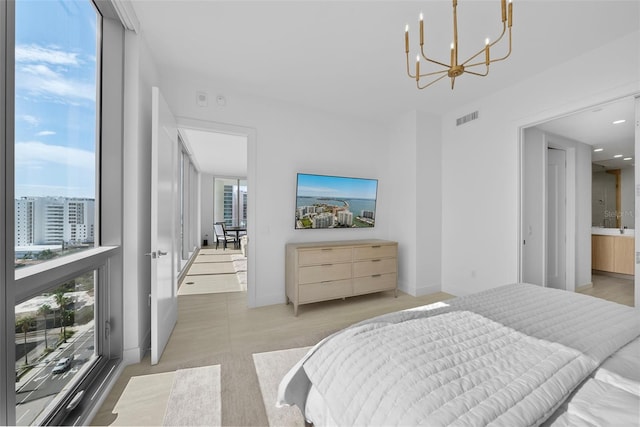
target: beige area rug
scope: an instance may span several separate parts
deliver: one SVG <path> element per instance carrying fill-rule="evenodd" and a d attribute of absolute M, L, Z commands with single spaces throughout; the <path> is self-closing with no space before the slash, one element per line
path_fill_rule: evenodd
<path fill-rule="evenodd" d="M 246 290 L 247 282 L 247 258 L 241 255 L 235 254 L 231 256 L 232 264 L 236 273 L 237 279 L 241 286 Z"/>
<path fill-rule="evenodd" d="M 178 295 L 189 295 L 215 293 L 240 292 L 246 290 L 246 285 L 243 286 L 238 280 L 235 274 L 220 274 L 218 275 L 206 275 L 186 276 L 179 287 Z"/>
<path fill-rule="evenodd" d="M 287 372 L 292 368 L 295 363 L 303 357 L 311 347 L 301 347 L 291 349 L 253 354 L 254 363 L 269 423 L 269 426 L 287 427 L 292 426 L 305 426 L 304 419 L 300 411 L 296 406 L 279 408 L 275 405 L 279 383 Z"/>
<path fill-rule="evenodd" d="M 231 247 L 223 250 L 221 246 L 219 249 L 211 248 L 204 248 L 200 249 L 198 255 L 216 255 L 220 256 L 240 253 L 242 252 L 238 249 L 234 249 Z"/>
<path fill-rule="evenodd" d="M 177 370 L 171 390 L 163 422 L 164 426 L 221 426 L 221 372 L 220 365 L 201 367 Z"/>
<path fill-rule="evenodd" d="M 205 254 L 199 253 L 194 262 L 194 264 L 199 263 L 211 263 L 228 262 L 232 262 L 232 254 Z"/>
<path fill-rule="evenodd" d="M 236 272 L 231 262 L 204 262 L 196 263 L 194 262 L 189 269 L 188 276 L 199 275 L 224 274 L 233 274 Z"/>

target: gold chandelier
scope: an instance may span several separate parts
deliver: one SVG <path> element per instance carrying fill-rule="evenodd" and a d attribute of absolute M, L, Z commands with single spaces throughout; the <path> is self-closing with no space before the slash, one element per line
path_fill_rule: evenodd
<path fill-rule="evenodd" d="M 453 41 L 451 44 L 451 53 L 450 64 L 446 64 L 442 62 L 429 58 L 425 53 L 424 46 L 424 23 L 423 14 L 420 12 L 419 28 L 420 26 L 420 54 L 416 55 L 415 74 L 411 74 L 409 63 L 409 25 L 405 26 L 405 46 L 407 73 L 409 77 L 416 80 L 416 85 L 420 90 L 430 86 L 445 77 L 451 78 L 451 88 L 454 89 L 455 79 L 465 73 L 480 76 L 487 76 L 489 72 L 489 64 L 506 59 L 511 53 L 511 40 L 512 12 L 513 6 L 510 0 L 507 7 L 506 0 L 501 0 L 502 23 L 503 27 L 501 35 L 492 43 L 489 38 L 485 39 L 485 47 L 462 63 L 458 61 L 457 3 L 457 0 L 452 0 L 453 4 Z M 490 57 L 492 47 L 501 41 L 508 28 L 509 38 L 508 52 L 505 56 L 495 59 Z M 421 57 L 428 62 L 445 68 L 437 71 L 421 74 L 420 69 L 420 61 Z M 473 67 L 477 67 L 485 65 L 486 69 L 483 73 L 468 70 Z M 420 84 L 420 79 L 425 77 L 434 78 L 422 87 Z M 484 51 L 484 61 L 472 62 L 483 53 Z"/>

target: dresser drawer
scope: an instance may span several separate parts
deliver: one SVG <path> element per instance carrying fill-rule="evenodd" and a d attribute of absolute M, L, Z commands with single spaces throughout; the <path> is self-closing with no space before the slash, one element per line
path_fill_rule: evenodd
<path fill-rule="evenodd" d="M 298 255 L 298 263 L 300 266 L 305 265 L 313 265 L 330 263 L 341 262 L 350 262 L 352 259 L 352 248 L 317 248 L 319 249 L 305 250 L 299 250 Z"/>
<path fill-rule="evenodd" d="M 392 257 L 396 257 L 397 253 L 397 245 L 371 245 L 373 246 L 354 247 L 354 260 L 356 261 L 361 260 L 383 258 Z"/>
<path fill-rule="evenodd" d="M 396 258 L 388 258 L 384 259 L 376 259 L 365 261 L 358 261 L 353 264 L 353 277 L 361 277 L 379 274 L 394 273 L 397 271 L 397 262 Z"/>
<path fill-rule="evenodd" d="M 300 285 L 298 289 L 298 297 L 300 303 L 319 301 L 345 297 L 349 296 L 353 294 L 352 287 L 352 281 L 348 278 L 347 280 L 329 281 L 325 282 Z"/>
<path fill-rule="evenodd" d="M 351 278 L 352 268 L 352 263 L 340 263 L 338 264 L 326 264 L 311 266 L 299 267 L 298 272 L 298 280 L 300 284 L 314 283 L 347 279 Z"/>
<path fill-rule="evenodd" d="M 363 294 L 373 292 L 396 289 L 396 273 L 390 273 L 388 274 L 381 274 L 365 277 L 361 277 L 353 279 L 353 287 L 354 295 Z"/>

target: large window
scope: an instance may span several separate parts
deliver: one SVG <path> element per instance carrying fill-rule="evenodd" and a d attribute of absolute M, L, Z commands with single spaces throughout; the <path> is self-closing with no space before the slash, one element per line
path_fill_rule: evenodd
<path fill-rule="evenodd" d="M 234 179 L 216 178 L 214 188 L 214 203 L 215 209 L 214 214 L 215 220 L 224 222 L 226 226 L 246 226 L 247 218 L 247 181 L 242 179 Z"/>
<path fill-rule="evenodd" d="M 16 1 L 15 6 L 15 255 L 15 268 L 23 267 L 89 248 L 94 246 L 96 227 L 96 165 L 97 105 L 98 15 L 92 3 L 85 0 L 67 0 L 63 1 Z"/>
<path fill-rule="evenodd" d="M 15 384 L 16 398 L 16 425 L 29 425 L 41 419 L 49 410 L 54 408 L 63 395 L 91 366 L 97 358 L 95 334 L 95 271 L 88 272 L 65 282 L 50 292 L 39 295 L 19 304 L 15 308 L 16 346 L 16 380 Z"/>
<path fill-rule="evenodd" d="M 99 2 L 99 8 L 90 0 L 18 0 L 0 2 L 0 113 L 0 198 L 3 204 L 0 213 L 0 337 L 3 350 L 0 354 L 0 425 L 83 423 L 93 404 L 97 391 L 122 356 L 121 294 L 121 223 L 116 219 L 122 212 L 120 160 L 122 119 L 122 66 L 123 28 L 109 2 Z M 112 91 L 105 95 L 101 89 L 104 83 Z"/>

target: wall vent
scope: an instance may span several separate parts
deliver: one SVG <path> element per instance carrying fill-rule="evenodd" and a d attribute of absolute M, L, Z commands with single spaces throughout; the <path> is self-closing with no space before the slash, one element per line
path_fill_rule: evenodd
<path fill-rule="evenodd" d="M 471 121 L 476 120 L 478 117 L 478 111 L 476 111 L 456 119 L 456 126 L 459 126 Z"/>

